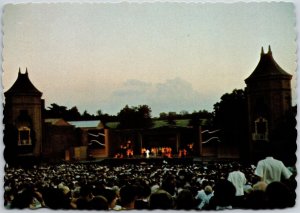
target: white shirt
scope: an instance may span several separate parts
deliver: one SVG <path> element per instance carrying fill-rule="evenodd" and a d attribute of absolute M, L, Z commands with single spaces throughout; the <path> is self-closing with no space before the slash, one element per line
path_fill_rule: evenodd
<path fill-rule="evenodd" d="M 202 202 L 198 205 L 198 209 L 202 209 L 205 205 L 209 204 L 209 201 L 213 195 L 213 192 L 207 195 L 203 189 L 199 191 L 198 192 L 198 193 L 195 198 L 196 199 L 200 199 L 201 201 Z"/>
<path fill-rule="evenodd" d="M 230 172 L 228 176 L 228 181 L 229 181 L 234 185 L 236 189 L 236 194 L 234 195 L 239 196 L 243 196 L 244 194 L 244 185 L 245 185 L 247 181 L 245 176 L 243 172 L 239 171 L 232 171 L 234 172 Z"/>
<path fill-rule="evenodd" d="M 255 171 L 255 175 L 256 175 L 262 178 L 262 182 L 263 181 L 268 184 L 275 181 L 281 181 L 281 178 L 288 179 L 292 174 L 285 166 L 282 161 L 274 159 L 273 157 L 268 157 L 263 160 L 260 160 Z"/>

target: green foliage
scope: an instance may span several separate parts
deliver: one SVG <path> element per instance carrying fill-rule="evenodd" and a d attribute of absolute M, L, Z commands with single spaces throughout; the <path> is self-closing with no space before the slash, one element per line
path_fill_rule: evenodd
<path fill-rule="evenodd" d="M 175 115 L 177 115 L 176 112 L 169 112 L 168 116 L 167 117 L 167 123 L 170 125 L 176 125 L 176 120 L 175 120 L 177 116 Z"/>
<path fill-rule="evenodd" d="M 212 121 L 213 117 L 214 114 L 209 112 L 206 110 L 201 110 L 197 112 L 193 112 L 189 117 L 189 126 L 198 127 L 203 125 L 203 121 L 205 120 L 205 122 L 206 126 L 210 126 Z"/>
<path fill-rule="evenodd" d="M 141 105 L 137 107 L 129 107 L 127 104 L 118 114 L 118 118 L 120 123 L 118 127 L 118 128 L 123 129 L 137 129 L 150 128 L 153 124 L 151 116 L 151 109 L 149 106 L 145 105 Z"/>
<path fill-rule="evenodd" d="M 220 101 L 214 105 L 214 117 L 213 122 L 214 128 L 218 129 L 222 129 L 223 135 L 222 140 L 226 143 L 234 144 L 238 145 L 247 141 L 248 124 L 247 101 L 245 91 L 241 89 L 235 89 L 231 94 L 227 93 L 222 96 Z"/>
<path fill-rule="evenodd" d="M 67 109 L 67 107 L 65 106 L 59 106 L 58 104 L 52 103 L 50 107 L 48 107 L 48 110 L 45 110 L 45 118 L 62 118 L 66 120 L 77 120 L 81 118 L 81 116 L 76 106 L 72 107 L 71 109 Z"/>

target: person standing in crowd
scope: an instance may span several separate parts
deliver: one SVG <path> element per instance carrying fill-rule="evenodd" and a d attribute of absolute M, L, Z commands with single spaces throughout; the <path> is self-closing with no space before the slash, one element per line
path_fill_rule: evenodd
<path fill-rule="evenodd" d="M 235 161 L 232 165 L 232 170 L 229 174 L 227 180 L 231 182 L 234 186 L 236 190 L 235 197 L 235 205 L 239 207 L 241 206 L 243 201 L 244 195 L 244 186 L 247 182 L 247 180 L 244 173 L 240 171 L 240 165 L 236 162 Z"/>
<path fill-rule="evenodd" d="M 282 177 L 284 179 L 288 179 L 292 176 L 292 172 L 283 164 L 283 162 L 274 158 L 270 155 L 264 159 L 259 161 L 255 170 L 255 175 L 259 176 L 261 179 L 261 181 L 263 181 L 268 184 L 269 184 L 276 181 L 282 181 Z"/>

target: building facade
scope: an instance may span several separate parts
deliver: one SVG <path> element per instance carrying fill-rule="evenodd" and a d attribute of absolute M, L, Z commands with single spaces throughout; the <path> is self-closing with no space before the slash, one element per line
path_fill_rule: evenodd
<path fill-rule="evenodd" d="M 20 156 L 26 156 L 39 157 L 41 153 L 42 145 L 42 134 L 43 130 L 42 119 L 42 110 L 44 107 L 44 100 L 41 99 L 42 93 L 33 85 L 29 79 L 27 68 L 24 74 L 19 69 L 18 77 L 12 87 L 4 93 L 5 99 L 4 115 L 5 133 L 4 140 L 5 146 L 5 153 L 8 155 L 14 153 Z"/>
<path fill-rule="evenodd" d="M 285 117 L 287 113 L 291 111 L 292 106 L 291 101 L 291 82 L 292 76 L 282 69 L 275 61 L 270 46 L 269 47 L 268 52 L 264 53 L 263 47 L 261 53 L 260 60 L 257 66 L 250 76 L 245 81 L 246 85 L 246 91 L 248 102 L 249 141 L 249 149 L 251 154 L 256 158 L 258 157 L 269 149 L 276 147 L 278 142 L 275 137 L 275 133 Z"/>

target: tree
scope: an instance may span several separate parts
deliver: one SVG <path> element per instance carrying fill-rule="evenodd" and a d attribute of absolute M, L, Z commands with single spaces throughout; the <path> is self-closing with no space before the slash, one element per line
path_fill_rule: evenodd
<path fill-rule="evenodd" d="M 63 106 L 59 106 L 58 104 L 54 103 L 52 103 L 50 107 L 49 106 L 47 111 L 46 109 L 46 116 L 50 118 L 63 118 L 67 111 L 67 107 Z"/>
<path fill-rule="evenodd" d="M 168 115 L 166 114 L 168 113 L 163 112 L 159 114 L 159 118 L 162 119 L 166 119 Z"/>
<path fill-rule="evenodd" d="M 93 116 L 88 113 L 87 110 L 85 110 L 82 115 L 82 119 L 87 120 L 93 119 Z"/>
<path fill-rule="evenodd" d="M 201 123 L 200 116 L 200 114 L 196 112 L 194 112 L 191 114 L 191 118 L 189 122 L 189 126 L 195 127 L 199 127 Z"/>
<path fill-rule="evenodd" d="M 151 111 L 150 107 L 146 105 L 141 105 L 137 107 L 130 107 L 127 105 L 118 113 L 119 123 L 120 121 L 119 128 L 124 129 L 131 129 L 148 128 L 152 126 Z"/>
<path fill-rule="evenodd" d="M 77 107 L 75 106 L 73 107 L 69 110 L 67 112 L 65 116 L 63 117 L 67 120 L 77 120 L 81 118 L 80 112 L 79 112 Z"/>
<path fill-rule="evenodd" d="M 241 145 L 247 141 L 248 135 L 248 120 L 247 101 L 245 91 L 241 89 L 235 89 L 231 94 L 227 93 L 222 96 L 220 101 L 214 105 L 214 117 L 213 122 L 214 128 L 218 129 L 222 129 L 222 142 L 229 144 Z"/>
<path fill-rule="evenodd" d="M 176 112 L 169 112 L 167 118 L 167 122 L 168 124 L 174 126 L 172 125 L 176 125 L 176 120 L 174 120 L 178 117 L 177 116 Z"/>
<path fill-rule="evenodd" d="M 212 125 L 213 113 L 209 112 L 206 110 L 199 110 L 198 112 L 194 111 L 193 113 L 189 115 L 190 120 L 189 122 L 189 126 L 198 127 L 201 125 L 201 121 L 204 120 L 205 120 L 206 125 L 210 126 Z"/>
<path fill-rule="evenodd" d="M 66 106 L 61 106 L 55 103 L 52 103 L 49 108 L 45 110 L 45 118 L 62 118 L 66 120 L 80 120 L 81 118 L 81 116 L 79 112 L 77 107 L 75 106 L 68 110 Z"/>
<path fill-rule="evenodd" d="M 103 115 L 103 113 L 101 109 L 97 110 L 97 116 L 99 116 L 99 117 Z"/>

